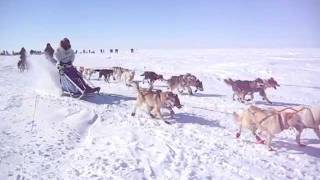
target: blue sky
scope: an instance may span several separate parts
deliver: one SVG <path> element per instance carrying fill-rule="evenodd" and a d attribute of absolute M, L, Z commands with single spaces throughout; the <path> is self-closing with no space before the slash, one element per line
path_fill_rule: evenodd
<path fill-rule="evenodd" d="M 43 49 L 47 42 L 52 43 L 54 47 L 58 47 L 58 42 L 64 37 L 69 37 L 74 48 L 166 48 L 296 48 L 320 47 L 320 0 L 222 0 L 218 1 L 212 0 L 120 0 L 86 0 L 82 1 L 64 0 L 47 1 L 43 0 L 0 0 L 0 15 L 1 19 L 0 36 L 0 49 L 18 49 L 23 46 L 29 49 Z"/>

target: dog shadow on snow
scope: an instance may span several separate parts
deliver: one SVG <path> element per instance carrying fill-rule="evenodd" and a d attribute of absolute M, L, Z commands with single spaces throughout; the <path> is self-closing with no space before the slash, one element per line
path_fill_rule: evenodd
<path fill-rule="evenodd" d="M 193 114 L 185 113 L 178 113 L 176 114 L 175 114 L 173 119 L 174 119 L 175 122 L 173 123 L 188 124 L 197 124 L 205 126 L 213 127 L 226 128 L 219 124 L 219 121 L 215 120 L 210 121 L 204 118 L 197 116 Z"/>
<path fill-rule="evenodd" d="M 319 86 L 306 86 L 300 85 L 286 84 L 281 84 L 282 86 L 295 87 L 307 88 L 319 90 L 320 88 Z"/>
<path fill-rule="evenodd" d="M 196 93 L 192 96 L 199 97 L 214 97 L 219 98 L 224 97 L 227 95 L 215 94 L 208 94 L 200 93 Z"/>
<path fill-rule="evenodd" d="M 186 92 L 181 92 L 183 93 L 178 93 L 178 95 L 182 96 L 186 96 L 201 97 L 210 97 L 219 98 L 226 97 L 226 95 L 216 94 L 212 94 L 198 93 L 194 93 L 191 95 Z"/>
<path fill-rule="evenodd" d="M 116 94 L 112 94 L 100 93 L 100 94 L 95 96 L 89 97 L 88 97 L 84 99 L 83 100 L 88 102 L 100 105 L 104 104 L 108 104 L 110 105 L 115 104 L 117 105 L 124 101 L 136 100 L 135 99 L 137 98 L 125 96 Z"/>
<path fill-rule="evenodd" d="M 302 147 L 298 145 L 295 143 L 290 143 L 282 141 L 275 141 L 273 142 L 274 146 L 279 150 L 276 151 L 280 152 L 283 151 L 288 153 L 288 151 L 291 151 L 290 154 L 306 154 L 313 157 L 320 158 L 320 148 L 314 147 L 310 145 L 315 144 L 320 144 L 320 140 L 316 139 L 306 139 L 301 141 L 307 146 Z M 295 152 L 292 152 L 293 151 Z"/>
<path fill-rule="evenodd" d="M 269 102 L 261 101 L 255 101 L 255 104 L 258 105 L 274 106 L 299 106 L 304 104 L 293 103 L 283 102 L 278 102 L 272 101 L 272 104 L 267 103 Z"/>

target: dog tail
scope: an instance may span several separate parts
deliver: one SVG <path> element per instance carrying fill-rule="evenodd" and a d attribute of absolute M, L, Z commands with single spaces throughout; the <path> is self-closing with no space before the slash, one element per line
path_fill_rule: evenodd
<path fill-rule="evenodd" d="M 232 86 L 233 84 L 233 80 L 230 78 L 226 79 L 224 79 L 224 82 L 228 85 Z"/>

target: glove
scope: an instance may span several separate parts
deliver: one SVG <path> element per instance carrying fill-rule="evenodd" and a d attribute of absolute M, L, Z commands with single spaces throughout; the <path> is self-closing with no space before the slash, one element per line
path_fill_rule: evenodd
<path fill-rule="evenodd" d="M 56 63 L 56 67 L 58 70 L 62 68 L 61 67 L 59 63 Z"/>

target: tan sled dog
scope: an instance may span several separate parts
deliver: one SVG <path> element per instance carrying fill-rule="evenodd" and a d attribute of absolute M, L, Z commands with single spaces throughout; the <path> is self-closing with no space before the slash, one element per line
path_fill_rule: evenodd
<path fill-rule="evenodd" d="M 121 76 L 121 80 L 125 82 L 126 86 L 131 86 L 131 84 L 133 81 L 135 75 L 135 71 L 126 69 L 122 72 Z"/>
<path fill-rule="evenodd" d="M 91 68 L 84 68 L 83 75 L 85 77 L 90 80 L 92 75 L 97 72 L 95 69 Z"/>
<path fill-rule="evenodd" d="M 125 69 L 121 67 L 112 67 L 113 73 L 113 80 L 120 80 L 121 78 L 121 76 Z"/>
<path fill-rule="evenodd" d="M 128 69 L 120 67 L 112 67 L 113 73 L 113 80 L 120 80 L 124 81 L 127 86 L 131 86 L 131 84 L 133 80 L 135 75 L 135 71 L 133 70 Z"/>
<path fill-rule="evenodd" d="M 271 143 L 273 137 L 277 134 L 288 128 L 292 127 L 297 129 L 297 133 L 296 140 L 299 145 L 303 145 L 300 142 L 300 136 L 303 128 L 305 127 L 300 118 L 295 118 L 295 116 L 302 112 L 309 109 L 302 107 L 302 109 L 289 111 L 291 113 L 295 113 L 289 116 L 287 115 L 286 110 L 292 109 L 289 107 L 279 110 L 277 110 L 272 108 L 268 109 L 262 109 L 258 107 L 254 106 L 250 106 L 249 108 L 238 114 L 234 113 L 235 118 L 240 124 L 240 128 L 238 134 L 237 132 L 237 137 L 239 137 L 241 133 L 243 127 L 250 130 L 255 136 L 257 140 L 261 142 L 260 137 L 256 134 L 257 130 L 258 130 L 265 134 L 267 139 L 267 145 L 270 151 L 272 150 Z M 312 116 L 311 110 L 310 112 L 309 112 Z"/>
<path fill-rule="evenodd" d="M 298 121 L 302 123 L 302 126 L 294 126 L 295 128 L 298 132 L 296 138 L 296 140 L 298 144 L 303 146 L 304 145 L 300 143 L 300 138 L 301 134 L 304 129 L 309 128 L 313 129 L 315 133 L 318 137 L 320 140 L 320 132 L 319 128 L 320 122 L 320 107 L 318 106 L 307 107 L 303 106 L 295 106 L 291 107 L 279 107 L 275 108 L 280 114 L 285 123 L 295 121 L 293 122 Z"/>
<path fill-rule="evenodd" d="M 153 118 L 155 118 L 155 115 L 157 116 L 161 119 L 163 119 L 163 117 L 160 110 L 163 108 L 167 109 L 170 111 L 171 117 L 174 113 L 175 112 L 171 109 L 174 107 L 181 108 L 182 106 L 178 97 L 178 95 L 174 94 L 171 92 L 161 92 L 160 90 L 156 91 L 149 90 L 143 89 L 139 89 L 139 86 L 137 82 L 133 82 L 132 84 L 136 89 L 138 93 L 137 98 L 136 104 L 133 111 L 131 115 L 135 117 L 137 107 L 141 108 L 145 104 L 149 115 Z M 151 113 L 155 113 L 156 114 L 154 115 Z"/>

